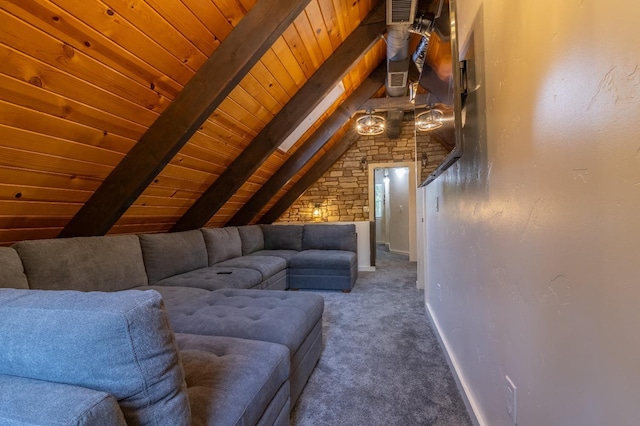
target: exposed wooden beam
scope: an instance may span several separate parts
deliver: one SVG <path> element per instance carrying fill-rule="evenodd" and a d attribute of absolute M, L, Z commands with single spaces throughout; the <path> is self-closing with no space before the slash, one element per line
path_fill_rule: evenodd
<path fill-rule="evenodd" d="M 387 97 L 370 99 L 363 103 L 358 110 L 363 112 L 369 110 L 373 110 L 376 112 L 395 110 L 412 111 L 416 108 L 422 108 L 429 105 L 429 94 L 418 94 L 413 101 L 408 96 L 400 97 Z"/>
<path fill-rule="evenodd" d="M 267 224 L 274 222 L 313 184 L 358 140 L 360 136 L 353 126 L 342 139 L 311 167 L 305 175 L 293 185 L 291 189 L 274 204 L 274 206 L 270 209 L 259 219 L 258 223 Z"/>
<path fill-rule="evenodd" d="M 202 227 L 217 212 L 288 136 L 309 114 L 332 89 L 339 83 L 351 68 L 371 47 L 386 29 L 384 1 L 379 4 L 334 52 L 272 120 L 177 222 L 171 231 L 182 231 Z"/>
<path fill-rule="evenodd" d="M 151 126 L 60 233 L 60 237 L 103 235 L 112 227 L 213 112 L 283 32 L 303 10 L 310 0 L 259 0 L 202 66 L 173 101 Z"/>
<path fill-rule="evenodd" d="M 337 131 L 347 123 L 355 112 L 384 85 L 386 74 L 386 67 L 381 63 L 361 84 L 341 105 L 314 133 L 311 137 L 290 156 L 287 160 L 251 198 L 224 226 L 237 226 L 244 225 L 250 222 L 279 190 L 316 154 L 333 135 Z"/>

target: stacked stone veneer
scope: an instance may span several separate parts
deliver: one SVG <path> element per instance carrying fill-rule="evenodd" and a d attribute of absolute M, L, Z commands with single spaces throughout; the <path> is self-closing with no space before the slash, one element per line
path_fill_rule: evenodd
<path fill-rule="evenodd" d="M 373 136 L 363 136 L 313 185 L 279 218 L 277 222 L 324 222 L 369 220 L 368 210 L 373 203 L 368 199 L 368 171 L 367 166 L 363 171 L 361 163 L 363 156 L 368 163 L 382 163 L 415 161 L 415 139 L 414 120 L 402 122 L 400 137 L 396 139 L 389 139 L 385 135 Z M 449 152 L 432 137 L 424 150 L 428 156 L 427 173 L 434 170 Z"/>

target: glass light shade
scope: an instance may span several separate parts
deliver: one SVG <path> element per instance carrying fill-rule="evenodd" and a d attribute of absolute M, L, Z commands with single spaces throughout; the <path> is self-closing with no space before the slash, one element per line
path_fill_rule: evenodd
<path fill-rule="evenodd" d="M 422 131 L 430 131 L 438 128 L 443 125 L 443 114 L 441 110 L 435 109 L 429 109 L 415 116 L 415 122 L 417 130 Z"/>
<path fill-rule="evenodd" d="M 378 135 L 384 132 L 385 125 L 385 121 L 384 117 L 378 115 L 374 115 L 371 111 L 367 111 L 367 113 L 356 120 L 356 126 L 357 130 L 360 135 Z"/>

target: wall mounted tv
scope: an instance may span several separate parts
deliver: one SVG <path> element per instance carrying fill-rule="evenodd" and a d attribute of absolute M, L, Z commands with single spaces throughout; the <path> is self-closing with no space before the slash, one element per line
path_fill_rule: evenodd
<path fill-rule="evenodd" d="M 460 61 L 456 28 L 455 0 L 434 0 L 431 4 L 432 10 L 431 14 L 430 33 L 422 40 L 426 45 L 426 49 L 422 53 L 423 58 L 418 58 L 420 45 L 412 57 L 418 66 L 423 59 L 415 93 L 416 105 L 415 111 L 416 133 L 416 161 L 420 170 L 418 182 L 420 186 L 425 186 L 434 180 L 461 157 L 463 150 L 462 128 L 463 124 L 462 111 L 466 94 L 465 79 L 465 61 Z M 427 172 L 433 168 L 432 159 L 428 158 L 426 146 L 434 139 L 450 151 L 433 172 Z"/>

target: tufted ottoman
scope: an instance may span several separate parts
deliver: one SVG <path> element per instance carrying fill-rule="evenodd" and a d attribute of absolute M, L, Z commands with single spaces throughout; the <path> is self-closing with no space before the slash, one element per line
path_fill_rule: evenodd
<path fill-rule="evenodd" d="M 224 336 L 278 343 L 289 348 L 290 362 L 291 407 L 295 404 L 319 357 L 322 349 L 322 335 L 321 331 L 324 300 L 321 295 L 306 293 L 294 293 L 283 291 L 267 291 L 236 289 L 215 290 L 208 294 L 183 304 L 168 304 L 167 308 L 171 325 L 176 333 L 217 336 Z"/>
<path fill-rule="evenodd" d="M 226 337 L 194 335 L 176 333 L 175 336 L 185 374 L 185 381 L 191 407 L 192 425 L 256 425 L 260 424 L 279 425 L 288 425 L 290 407 L 289 362 L 289 354 L 287 348 L 278 344 Z"/>

